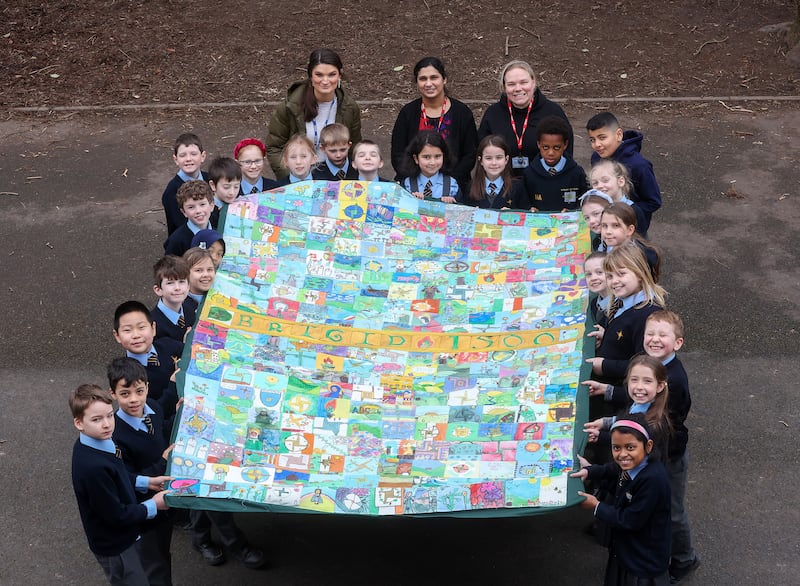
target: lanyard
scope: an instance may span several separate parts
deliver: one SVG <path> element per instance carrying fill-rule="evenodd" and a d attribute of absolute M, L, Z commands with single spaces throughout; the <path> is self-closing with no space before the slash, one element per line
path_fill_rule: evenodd
<path fill-rule="evenodd" d="M 431 120 L 427 115 L 426 109 L 423 101 L 421 104 L 420 129 L 428 126 L 433 127 Z M 443 102 L 440 116 L 435 130 L 439 133 L 445 113 L 447 106 L 447 98 L 445 95 Z"/>
<path fill-rule="evenodd" d="M 533 104 L 533 100 L 530 102 L 523 126 L 521 134 L 517 135 L 517 129 L 513 114 L 512 107 L 510 99 L 508 101 L 508 106 L 510 117 L 512 129 L 517 142 L 518 150 L 521 154 L 522 150 L 523 138 L 527 129 L 530 115 L 532 108 Z"/>
<path fill-rule="evenodd" d="M 331 112 L 333 111 L 336 105 L 336 97 L 335 95 L 326 115 L 326 118 L 322 128 L 328 127 Z M 315 148 L 319 148 L 319 141 L 316 117 L 311 121 L 313 126 L 314 132 L 314 144 Z"/>

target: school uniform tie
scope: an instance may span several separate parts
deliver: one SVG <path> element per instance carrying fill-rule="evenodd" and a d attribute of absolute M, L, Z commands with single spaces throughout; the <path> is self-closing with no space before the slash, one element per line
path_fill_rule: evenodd
<path fill-rule="evenodd" d="M 424 198 L 432 198 L 433 195 L 432 190 L 432 183 L 429 179 L 424 187 L 423 194 Z"/>
<path fill-rule="evenodd" d="M 145 415 L 142 420 L 142 421 L 145 425 L 147 428 L 148 434 L 153 435 L 154 433 L 154 427 L 152 423 L 152 421 L 149 415 Z"/>
<path fill-rule="evenodd" d="M 621 487 L 627 482 L 631 479 L 630 474 L 626 471 L 621 471 L 619 478 L 618 486 Z"/>
<path fill-rule="evenodd" d="M 340 181 L 345 180 L 346 176 L 346 174 L 344 170 L 343 169 L 339 169 L 336 174 L 337 179 Z"/>
<path fill-rule="evenodd" d="M 182 329 L 186 327 L 186 325 L 185 320 L 183 315 L 180 315 L 177 322 L 177 326 Z"/>
<path fill-rule="evenodd" d="M 121 459 L 122 457 L 122 453 L 120 448 L 115 444 L 115 457 Z"/>
<path fill-rule="evenodd" d="M 490 199 L 492 199 L 492 200 L 496 197 L 497 193 L 497 187 L 495 183 L 492 182 L 488 184 L 489 192 L 488 194 Z"/>
<path fill-rule="evenodd" d="M 620 298 L 615 298 L 613 302 L 611 303 L 609 311 L 609 321 L 613 319 L 618 311 L 622 308 L 623 303 Z"/>
<path fill-rule="evenodd" d="M 157 355 L 156 354 L 152 354 L 148 356 L 147 362 L 147 366 L 151 366 L 156 367 L 160 366 L 160 362 Z"/>
<path fill-rule="evenodd" d="M 548 172 L 551 176 L 556 175 L 557 171 L 555 167 L 550 167 Z"/>
<path fill-rule="evenodd" d="M 250 194 L 253 194 L 258 193 L 258 188 L 255 186 L 253 186 L 250 192 Z"/>

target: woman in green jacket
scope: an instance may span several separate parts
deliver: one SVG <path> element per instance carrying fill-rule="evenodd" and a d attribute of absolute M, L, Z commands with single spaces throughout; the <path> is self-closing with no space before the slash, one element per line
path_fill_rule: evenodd
<path fill-rule="evenodd" d="M 275 175 L 278 179 L 288 176 L 288 171 L 281 165 L 281 158 L 285 144 L 294 134 L 305 134 L 314 143 L 320 162 L 325 159 L 319 145 L 319 136 L 323 127 L 335 122 L 343 124 L 349 128 L 351 143 L 356 144 L 362 140 L 360 110 L 358 104 L 341 88 L 342 60 L 334 50 L 324 49 L 314 49 L 310 56 L 307 68 L 308 76 L 306 80 L 293 83 L 288 90 L 286 101 L 277 107 L 269 123 L 269 135 L 267 139 L 267 157 Z"/>

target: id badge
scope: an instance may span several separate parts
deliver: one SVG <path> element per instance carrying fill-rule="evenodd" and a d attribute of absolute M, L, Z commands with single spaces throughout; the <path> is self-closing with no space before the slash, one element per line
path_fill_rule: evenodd
<path fill-rule="evenodd" d="M 524 156 L 518 156 L 512 158 L 512 168 L 517 169 L 523 169 L 528 167 L 529 163 L 528 157 Z"/>

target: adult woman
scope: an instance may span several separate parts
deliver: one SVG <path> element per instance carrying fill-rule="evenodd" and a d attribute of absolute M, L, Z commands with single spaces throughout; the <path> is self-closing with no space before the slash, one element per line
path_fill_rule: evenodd
<path fill-rule="evenodd" d="M 569 125 L 569 120 L 560 106 L 546 98 L 539 89 L 533 69 L 527 62 L 516 60 L 505 65 L 500 76 L 500 85 L 501 95 L 499 101 L 491 105 L 484 114 L 478 130 L 479 139 L 491 134 L 498 134 L 504 137 L 512 149 L 512 174 L 516 177 L 521 176 L 524 170 L 538 153 L 537 140 L 537 127 L 540 120 L 548 116 L 557 116 L 563 118 Z M 570 124 L 570 134 L 567 154 L 572 158 L 573 136 Z"/>
<path fill-rule="evenodd" d="M 454 164 L 452 169 L 448 169 L 448 174 L 455 178 L 461 190 L 466 190 L 470 179 L 470 174 L 475 162 L 477 142 L 477 133 L 473 113 L 465 104 L 448 96 L 446 91 L 447 75 L 443 63 L 436 57 L 424 57 L 414 67 L 413 72 L 421 97 L 405 105 L 400 111 L 393 128 L 391 140 L 391 156 L 392 164 L 397 174 L 396 181 L 404 179 L 401 169 L 406 148 L 420 131 L 429 130 L 438 132 L 446 142 Z"/>
<path fill-rule="evenodd" d="M 325 158 L 319 148 L 319 133 L 326 125 L 336 122 L 343 124 L 349 128 L 350 140 L 354 143 L 361 141 L 361 122 L 359 105 L 341 88 L 342 60 L 334 50 L 322 48 L 312 51 L 307 67 L 308 79 L 291 84 L 288 90 L 286 101 L 277 107 L 269 123 L 269 135 L 267 141 L 267 156 L 274 173 L 278 179 L 288 176 L 288 171 L 281 165 L 281 158 L 285 144 L 293 134 L 305 134 L 312 140 L 321 160 Z"/>

